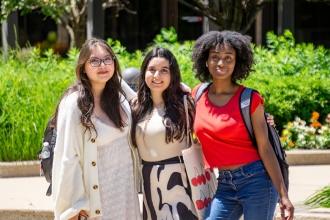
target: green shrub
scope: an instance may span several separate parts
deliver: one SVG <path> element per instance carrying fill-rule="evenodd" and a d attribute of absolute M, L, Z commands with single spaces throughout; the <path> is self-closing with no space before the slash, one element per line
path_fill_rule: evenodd
<path fill-rule="evenodd" d="M 286 30 L 283 36 L 277 36 L 272 33 L 268 33 L 268 43 L 266 48 L 258 46 L 254 48 L 255 60 L 254 70 L 249 78 L 243 83 L 259 91 L 265 99 L 266 110 L 274 115 L 279 128 L 281 129 L 284 124 L 298 116 L 307 121 L 312 111 L 318 111 L 324 118 L 330 111 L 330 51 L 320 46 L 315 48 L 312 44 L 295 44 L 292 34 Z"/>
<path fill-rule="evenodd" d="M 307 121 L 312 111 L 318 111 L 324 118 L 330 111 L 330 51 L 321 46 L 316 47 L 312 44 L 295 44 L 295 40 L 289 31 L 285 31 L 283 35 L 277 36 L 271 32 L 267 34 L 267 47 L 259 46 L 254 47 L 254 54 L 255 64 L 252 72 L 249 78 L 241 83 L 257 90 L 261 93 L 265 100 L 266 111 L 274 115 L 279 130 L 281 130 L 286 123 L 298 116 Z M 180 66 L 183 81 L 192 88 L 200 82 L 194 76 L 192 68 L 191 54 L 194 42 L 193 41 L 177 42 L 177 36 L 174 29 L 162 29 L 160 34 L 156 36 L 154 41 L 146 51 L 151 47 L 157 45 L 170 49 L 176 57 Z"/>
<path fill-rule="evenodd" d="M 60 59 L 50 50 L 45 53 L 45 56 L 41 57 L 39 49 L 32 49 L 29 51 L 12 51 L 7 61 L 1 61 L 0 66 L 0 143 L 0 161 L 23 160 L 27 160 L 36 159 L 41 145 L 42 136 L 47 120 L 53 112 L 61 94 L 64 90 L 73 80 L 73 71 L 76 52 L 72 51 L 68 59 Z"/>
<path fill-rule="evenodd" d="M 177 42 L 177 35 L 174 28 L 167 29 L 163 28 L 160 34 L 156 35 L 155 39 L 150 45 L 150 46 L 145 49 L 145 53 L 149 51 L 152 47 L 156 46 L 160 46 L 169 49 L 175 56 L 178 62 L 180 69 L 183 82 L 188 85 L 192 88 L 200 82 L 195 78 L 195 75 L 192 69 L 192 62 L 191 58 L 192 54 L 192 49 L 195 41 L 191 41 Z"/>
<path fill-rule="evenodd" d="M 134 51 L 136 52 L 130 53 L 126 50 L 126 49 L 118 40 L 108 39 L 107 42 L 112 48 L 114 52 L 118 58 L 119 63 L 122 71 L 127 68 L 132 67 L 138 68 L 139 69 L 141 62 L 142 64 L 143 57 L 142 52 L 139 50 Z"/>
<path fill-rule="evenodd" d="M 318 207 L 330 208 L 330 186 L 326 186 L 318 192 L 311 196 L 305 203 L 305 204 L 312 205 Z"/>
<path fill-rule="evenodd" d="M 0 161 L 23 160 L 35 159 L 40 148 L 43 131 L 47 122 L 64 90 L 74 81 L 74 69 L 78 50 L 69 51 L 68 58 L 63 59 L 53 54 L 51 50 L 42 55 L 38 49 L 12 51 L 7 61 L 0 59 Z M 311 112 L 316 111 L 324 116 L 330 112 L 329 102 L 330 98 L 330 59 L 329 50 L 322 47 L 315 47 L 311 44 L 295 44 L 291 33 L 285 32 L 284 36 L 277 36 L 271 33 L 268 34 L 268 43 L 266 47 L 254 47 L 255 57 L 254 70 L 249 78 L 242 83 L 258 90 L 265 99 L 266 110 L 274 115 L 279 128 L 298 116 L 304 120 L 308 120 Z M 128 67 L 134 67 L 139 68 L 145 54 L 151 47 L 158 45 L 170 49 L 177 58 L 181 71 L 183 81 L 192 88 L 199 82 L 193 74 L 191 56 L 194 41 L 177 42 L 177 35 L 173 29 L 162 29 L 161 32 L 147 48 L 130 53 L 125 48 L 119 41 L 108 40 L 118 57 L 122 70 Z"/>

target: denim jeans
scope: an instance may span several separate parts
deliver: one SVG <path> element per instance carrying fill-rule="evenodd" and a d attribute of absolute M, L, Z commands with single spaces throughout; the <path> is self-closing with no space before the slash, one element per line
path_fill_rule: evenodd
<path fill-rule="evenodd" d="M 244 220 L 272 220 L 278 199 L 278 194 L 271 181 L 261 161 L 257 161 L 233 170 L 219 171 L 218 183 L 218 187 L 215 195 L 209 208 L 206 212 L 205 219 L 209 220 L 218 219 L 237 220 L 244 214 Z"/>

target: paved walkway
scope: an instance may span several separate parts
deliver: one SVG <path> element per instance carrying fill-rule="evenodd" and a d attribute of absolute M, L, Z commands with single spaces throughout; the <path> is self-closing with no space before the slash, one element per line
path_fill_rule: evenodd
<path fill-rule="evenodd" d="M 48 184 L 43 177 L 28 177 L 26 178 L 0 178 L 0 220 L 4 219 L 9 220 L 13 219 L 17 220 L 36 219 L 48 219 L 50 218 L 40 216 L 47 216 L 52 207 L 50 198 L 45 195 Z M 297 219 L 330 219 L 330 209 L 311 209 L 303 205 L 304 200 L 322 187 L 330 184 L 330 165 L 313 165 L 309 166 L 290 166 L 290 188 L 289 195 L 296 208 Z M 24 215 L 29 215 L 25 213 L 32 213 L 34 217 L 24 217 Z"/>

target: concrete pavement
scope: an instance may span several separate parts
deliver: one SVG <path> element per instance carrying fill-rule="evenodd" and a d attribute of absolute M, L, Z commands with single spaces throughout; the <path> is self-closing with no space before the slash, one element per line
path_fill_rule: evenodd
<path fill-rule="evenodd" d="M 52 219 L 51 207 L 52 207 L 51 199 L 45 195 L 48 185 L 48 184 L 43 177 L 18 177 L 14 178 L 0 178 L 0 220 L 45 220 Z M 296 219 L 304 220 L 311 219 L 316 219 L 321 220 L 326 219 L 330 219 L 330 209 L 314 209 L 303 205 L 304 200 L 323 187 L 330 184 L 330 165 L 311 165 L 307 166 L 290 166 L 290 188 L 289 192 L 290 198 L 296 208 Z"/>
<path fill-rule="evenodd" d="M 290 183 L 289 194 L 290 199 L 295 207 L 295 215 L 297 220 L 330 220 L 330 209 L 319 208 L 315 208 L 304 205 L 304 201 L 316 192 L 325 186 L 330 185 L 330 165 L 307 165 L 302 166 L 290 166 L 289 173 L 289 179 Z"/>

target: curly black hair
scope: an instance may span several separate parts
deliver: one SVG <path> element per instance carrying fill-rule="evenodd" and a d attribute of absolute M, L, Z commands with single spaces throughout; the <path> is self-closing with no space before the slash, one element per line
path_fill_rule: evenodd
<path fill-rule="evenodd" d="M 245 79 L 249 75 L 253 62 L 253 55 L 251 45 L 251 37 L 242 34 L 237 32 L 231 31 L 211 31 L 204 34 L 197 39 L 192 53 L 193 67 L 196 73 L 196 77 L 203 82 L 211 80 L 211 76 L 208 69 L 206 65 L 206 61 L 208 60 L 209 54 L 209 50 L 217 46 L 225 44 L 231 46 L 236 52 L 236 61 L 234 71 L 232 75 L 232 81 L 235 82 L 238 80 Z"/>

